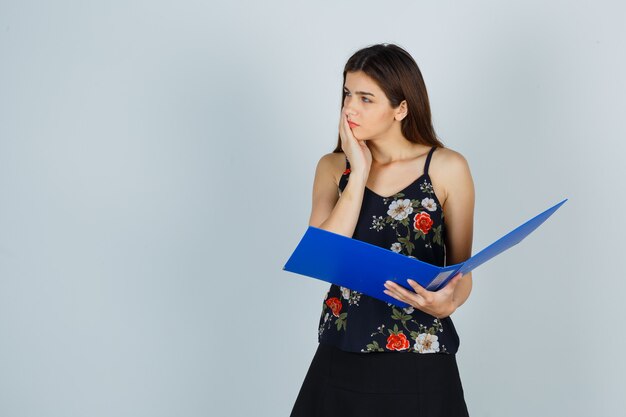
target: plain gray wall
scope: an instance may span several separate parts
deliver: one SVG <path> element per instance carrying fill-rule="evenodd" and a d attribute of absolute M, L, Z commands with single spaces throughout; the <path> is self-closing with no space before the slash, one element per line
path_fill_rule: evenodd
<path fill-rule="evenodd" d="M 355 50 L 375 43 L 394 42 L 411 52 L 422 71 L 430 96 L 436 131 L 447 146 L 462 153 L 469 161 L 476 187 L 474 253 L 522 222 L 565 197 L 570 200 L 537 231 L 507 253 L 474 271 L 474 289 L 467 303 L 453 315 L 461 340 L 458 360 L 470 413 L 474 416 L 616 416 L 625 410 L 625 362 L 623 253 L 624 213 L 626 73 L 624 3 L 616 1 L 433 2 L 323 1 L 206 2 L 160 1 L 0 2 L 0 414 L 4 416 L 288 416 L 316 347 L 318 318 L 328 284 L 280 270 L 308 225 L 313 174 L 318 160 L 336 144 L 343 64 Z"/>

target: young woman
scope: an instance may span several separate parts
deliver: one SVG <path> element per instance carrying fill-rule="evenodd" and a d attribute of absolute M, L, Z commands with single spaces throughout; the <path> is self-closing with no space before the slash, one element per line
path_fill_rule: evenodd
<path fill-rule="evenodd" d="M 357 51 L 345 65 L 342 103 L 337 147 L 318 161 L 314 182 L 310 225 L 369 243 L 440 266 L 460 263 L 470 257 L 473 231 L 474 187 L 467 161 L 461 154 L 444 146 L 435 135 L 426 88 L 419 68 L 409 53 L 394 44 L 378 44 Z M 467 300 L 472 286 L 472 274 L 458 274 L 441 291 L 429 292 L 411 279 L 407 281 L 407 289 L 388 281 L 384 292 L 410 306 L 402 308 L 347 288 L 331 285 L 323 302 L 319 325 L 319 344 L 291 413 L 291 417 L 355 417 L 404 415 L 433 417 L 442 416 L 468 416 L 455 356 L 460 341 L 450 316 Z"/>

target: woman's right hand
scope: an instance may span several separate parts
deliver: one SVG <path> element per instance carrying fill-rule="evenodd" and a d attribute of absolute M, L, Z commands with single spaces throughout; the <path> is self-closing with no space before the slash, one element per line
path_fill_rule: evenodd
<path fill-rule="evenodd" d="M 339 132 L 341 140 L 341 146 L 343 151 L 350 163 L 351 174 L 353 171 L 358 175 L 362 175 L 364 179 L 367 179 L 370 170 L 372 159 L 371 151 L 369 149 L 365 141 L 356 139 L 353 134 L 348 122 L 348 115 L 344 113 L 344 109 L 342 106 L 339 127 Z"/>

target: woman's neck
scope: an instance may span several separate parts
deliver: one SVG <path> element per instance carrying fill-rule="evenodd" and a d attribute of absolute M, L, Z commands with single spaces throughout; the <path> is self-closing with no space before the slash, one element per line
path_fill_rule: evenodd
<path fill-rule="evenodd" d="M 395 162 L 414 158 L 424 153 L 429 147 L 425 145 L 413 143 L 402 136 L 393 138 L 368 140 L 367 145 L 372 155 L 372 164 L 383 166 Z"/>

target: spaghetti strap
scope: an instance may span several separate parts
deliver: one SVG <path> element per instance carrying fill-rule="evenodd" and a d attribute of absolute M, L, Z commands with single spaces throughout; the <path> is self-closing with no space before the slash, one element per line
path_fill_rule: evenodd
<path fill-rule="evenodd" d="M 435 146 L 429 151 L 425 164 L 424 171 L 424 175 L 428 175 L 428 170 L 433 152 L 435 151 L 437 147 Z"/>
<path fill-rule="evenodd" d="M 345 159 L 346 163 L 346 168 L 342 174 L 340 178 L 338 186 L 339 186 L 339 190 L 342 192 L 346 186 L 349 178 L 350 171 L 350 164 L 348 159 L 346 155 Z"/>

